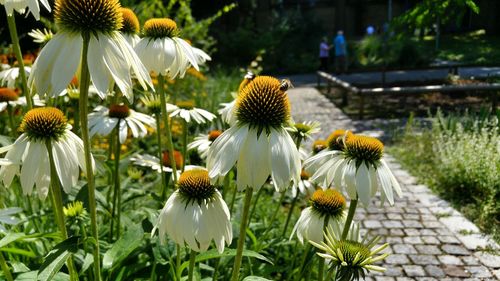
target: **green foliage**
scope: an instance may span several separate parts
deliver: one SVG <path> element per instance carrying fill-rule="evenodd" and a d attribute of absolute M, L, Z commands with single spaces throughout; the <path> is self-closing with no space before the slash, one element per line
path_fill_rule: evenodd
<path fill-rule="evenodd" d="M 440 111 L 432 120 L 432 128 L 416 131 L 417 127 L 409 123 L 405 134 L 390 151 L 413 173 L 435 190 L 444 198 L 451 201 L 457 208 L 474 221 L 486 232 L 494 234 L 496 238 L 500 240 L 500 157 L 500 127 L 499 123 L 500 111 L 496 116 L 485 110 L 475 114 L 468 113 L 444 116 Z"/>

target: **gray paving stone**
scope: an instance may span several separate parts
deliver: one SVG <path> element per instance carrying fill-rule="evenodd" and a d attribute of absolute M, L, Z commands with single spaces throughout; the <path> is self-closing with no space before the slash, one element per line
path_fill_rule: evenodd
<path fill-rule="evenodd" d="M 367 220 L 363 221 L 364 226 L 369 229 L 380 228 L 382 227 L 382 224 L 377 220 Z"/>
<path fill-rule="evenodd" d="M 420 216 L 422 221 L 436 221 L 437 219 L 434 215 L 426 214 L 421 214 Z"/>
<path fill-rule="evenodd" d="M 404 244 L 394 244 L 396 245 L 392 245 L 393 250 L 395 253 L 402 254 L 417 254 L 417 250 L 413 247 L 415 246 Z"/>
<path fill-rule="evenodd" d="M 491 277 L 493 276 L 491 272 L 489 271 L 487 267 L 483 266 L 465 266 L 465 269 L 472 274 L 473 277 L 480 278 L 486 278 Z"/>
<path fill-rule="evenodd" d="M 395 280 L 394 277 L 384 276 L 376 276 L 375 279 L 377 281 L 393 281 Z"/>
<path fill-rule="evenodd" d="M 388 213 L 387 216 L 388 219 L 393 220 L 401 220 L 403 219 L 401 214 L 397 213 Z"/>
<path fill-rule="evenodd" d="M 451 216 L 449 217 L 444 217 L 439 219 L 439 221 L 445 225 L 452 231 L 456 233 L 458 233 L 462 231 L 466 231 L 476 233 L 480 232 L 476 225 L 473 224 L 473 223 L 466 219 L 462 216 Z"/>
<path fill-rule="evenodd" d="M 420 219 L 420 215 L 418 214 L 403 214 L 404 219 L 407 220 L 418 220 Z"/>
<path fill-rule="evenodd" d="M 462 259 L 466 266 L 467 265 L 478 265 L 480 264 L 479 259 L 474 256 L 465 256 L 463 257 L 462 258 Z"/>
<path fill-rule="evenodd" d="M 385 237 L 386 244 L 387 243 L 392 244 L 399 244 L 403 243 L 403 241 L 401 237 L 396 237 L 389 236 Z"/>
<path fill-rule="evenodd" d="M 423 267 L 418 265 L 405 265 L 404 264 L 403 269 L 408 276 L 412 277 L 425 276 L 426 274 Z"/>
<path fill-rule="evenodd" d="M 436 232 L 430 229 L 421 229 L 420 232 L 421 235 L 426 236 L 436 236 Z"/>
<path fill-rule="evenodd" d="M 464 247 L 459 245 L 454 245 L 446 244 L 441 246 L 441 249 L 448 254 L 457 255 L 468 255 L 470 254 L 468 250 Z"/>
<path fill-rule="evenodd" d="M 479 260 L 482 263 L 486 266 L 493 268 L 500 268 L 500 256 L 498 255 L 494 255 L 487 252 L 479 251 L 474 254 Z"/>
<path fill-rule="evenodd" d="M 415 245 L 415 247 L 419 253 L 424 254 L 429 254 L 438 255 L 442 253 L 442 252 L 437 246 L 433 245 Z"/>
<path fill-rule="evenodd" d="M 460 244 L 460 241 L 458 239 L 453 236 L 445 235 L 443 236 L 439 235 L 438 238 L 441 242 L 449 244 Z"/>
<path fill-rule="evenodd" d="M 424 221 L 421 223 L 425 226 L 423 227 L 430 228 L 441 228 L 442 226 L 442 224 L 438 221 Z"/>
<path fill-rule="evenodd" d="M 382 274 L 385 276 L 394 276 L 392 277 L 402 276 L 403 274 L 403 269 L 399 266 L 386 266 L 386 271 Z"/>
<path fill-rule="evenodd" d="M 415 220 L 404 220 L 402 221 L 404 226 L 406 227 L 417 228 L 423 228 L 423 225 L 419 222 Z"/>
<path fill-rule="evenodd" d="M 449 265 L 447 265 L 443 267 L 443 269 L 446 275 L 452 277 L 470 277 L 471 274 L 467 271 L 465 270 L 463 266 Z"/>
<path fill-rule="evenodd" d="M 403 239 L 404 243 L 411 244 L 423 244 L 423 242 L 420 236 L 407 236 L 409 237 L 404 237 Z"/>
<path fill-rule="evenodd" d="M 451 255 L 441 255 L 437 257 L 442 264 L 449 265 L 463 265 L 463 263 L 461 259 L 455 256 Z"/>
<path fill-rule="evenodd" d="M 435 256 L 431 255 L 427 255 L 425 254 L 423 255 L 409 255 L 409 257 L 414 264 L 421 265 L 439 265 L 439 261 L 438 260 Z"/>
<path fill-rule="evenodd" d="M 385 263 L 390 264 L 400 265 L 405 264 L 409 264 L 410 262 L 410 261 L 406 255 L 402 254 L 391 254 L 393 255 L 389 255 L 384 261 Z"/>
<path fill-rule="evenodd" d="M 415 280 L 414 278 L 404 277 L 397 277 L 396 280 L 399 281 L 415 281 Z"/>
<path fill-rule="evenodd" d="M 424 243 L 427 244 L 432 244 L 436 245 L 441 243 L 440 242 L 436 237 L 432 236 L 422 236 L 421 238 Z"/>
<path fill-rule="evenodd" d="M 416 236 L 420 235 L 420 234 L 419 230 L 413 228 L 409 228 L 404 230 L 406 234 L 406 235 L 411 236 Z"/>
<path fill-rule="evenodd" d="M 458 233 L 457 238 L 467 249 L 471 250 L 475 250 L 481 248 L 486 248 L 491 246 L 489 245 L 493 245 L 496 244 L 495 242 L 490 239 L 483 237 L 485 236 L 481 234 L 477 234 L 463 235 L 459 234 Z"/>
<path fill-rule="evenodd" d="M 404 228 L 403 223 L 402 225 L 401 221 L 395 220 L 388 220 L 386 221 L 382 221 L 383 226 L 386 228 Z"/>
<path fill-rule="evenodd" d="M 439 266 L 433 265 L 427 265 L 426 267 L 425 265 L 425 270 L 430 276 L 435 277 L 445 277 L 446 274 L 444 272 Z"/>
<path fill-rule="evenodd" d="M 404 236 L 405 234 L 402 229 L 390 229 L 389 233 L 390 233 L 391 236 Z"/>
<path fill-rule="evenodd" d="M 499 281 L 500 279 L 500 269 L 496 269 L 498 270 L 493 270 L 493 274 Z"/>

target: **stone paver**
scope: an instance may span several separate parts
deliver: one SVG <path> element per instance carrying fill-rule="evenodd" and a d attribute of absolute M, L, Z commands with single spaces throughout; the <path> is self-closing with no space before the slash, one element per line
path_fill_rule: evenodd
<path fill-rule="evenodd" d="M 392 253 L 381 265 L 387 268 L 386 272 L 382 274 L 369 273 L 367 280 L 394 280 L 399 281 L 424 280 L 500 280 L 500 256 L 481 250 L 488 249 L 500 249 L 498 245 L 488 237 L 480 233 L 476 226 L 466 219 L 447 202 L 435 195 L 424 185 L 418 184 L 415 178 L 402 168 L 391 156 L 387 156 L 386 161 L 400 183 L 403 191 L 403 198 L 395 198 L 395 205 L 380 207 L 379 198 L 375 198 L 368 208 L 358 208 L 356 218 L 361 221 L 364 231 L 369 230 L 370 235 L 381 235 L 383 241 L 390 243 L 387 253 Z M 321 134 L 315 138 L 326 138 L 334 129 L 348 129 L 353 130 L 357 133 L 365 133 L 354 130 L 358 126 L 341 111 L 315 89 L 306 87 L 298 87 L 288 91 L 291 104 L 293 117 L 296 122 L 309 121 L 321 121 Z"/>

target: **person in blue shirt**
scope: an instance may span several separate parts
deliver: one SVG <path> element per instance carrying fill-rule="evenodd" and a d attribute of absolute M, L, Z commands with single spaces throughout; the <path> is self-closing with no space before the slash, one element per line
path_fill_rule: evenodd
<path fill-rule="evenodd" d="M 328 71 L 329 52 L 331 48 L 332 47 L 328 45 L 328 41 L 327 37 L 323 37 L 321 44 L 320 42 L 319 50 L 320 66 L 319 70 Z"/>
<path fill-rule="evenodd" d="M 344 73 L 342 72 L 347 72 L 347 60 L 346 62 L 347 50 L 346 41 L 342 30 L 339 30 L 333 42 L 335 50 L 335 65 L 336 73 L 339 74 Z"/>

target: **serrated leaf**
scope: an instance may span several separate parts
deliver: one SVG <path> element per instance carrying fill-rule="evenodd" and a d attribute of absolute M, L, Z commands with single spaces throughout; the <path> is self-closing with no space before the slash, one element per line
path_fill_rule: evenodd
<path fill-rule="evenodd" d="M 113 245 L 105 254 L 103 258 L 103 269 L 110 269 L 121 262 L 124 259 L 138 247 L 139 247 L 143 240 L 144 232 L 142 228 L 137 226 L 131 228 L 117 241 Z"/>
<path fill-rule="evenodd" d="M 200 262 L 214 258 L 227 257 L 235 256 L 236 254 L 236 249 L 226 248 L 225 249 L 223 253 L 219 253 L 216 248 L 203 253 L 198 254 L 196 257 L 196 262 Z M 248 250 L 243 250 L 243 256 L 256 258 L 262 260 L 271 264 L 273 264 L 273 262 L 264 256 L 254 251 Z M 189 266 L 189 261 L 186 261 L 179 267 L 178 272 L 181 273 Z"/>

